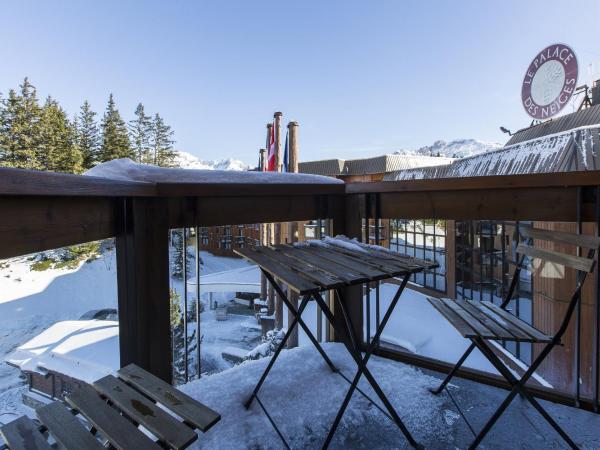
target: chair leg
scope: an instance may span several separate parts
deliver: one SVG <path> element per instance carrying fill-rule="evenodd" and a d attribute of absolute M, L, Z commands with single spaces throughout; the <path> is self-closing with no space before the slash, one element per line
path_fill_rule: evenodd
<path fill-rule="evenodd" d="M 533 363 L 521 379 L 517 380 L 511 372 L 504 366 L 500 360 L 482 339 L 472 341 L 513 387 L 509 394 L 501 405 L 480 432 L 469 448 L 472 449 L 476 448 L 517 394 L 522 394 L 542 416 L 557 432 L 571 448 L 577 449 L 578 447 L 558 424 L 543 408 L 535 398 L 525 387 L 527 381 L 554 345 L 553 343 L 547 345 L 547 346 Z"/>
<path fill-rule="evenodd" d="M 465 352 L 456 364 L 443 381 L 437 389 L 431 388 L 428 390 L 435 395 L 440 394 L 446 386 L 455 375 L 458 370 L 464 362 L 468 357 L 475 347 L 475 344 L 472 343 Z"/>

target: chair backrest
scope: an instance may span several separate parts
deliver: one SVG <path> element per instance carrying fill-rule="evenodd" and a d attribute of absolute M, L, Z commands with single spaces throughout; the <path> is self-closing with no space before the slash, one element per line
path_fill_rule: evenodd
<path fill-rule="evenodd" d="M 571 245 L 588 249 L 587 256 L 579 256 L 561 252 L 537 248 L 525 243 L 520 243 L 517 248 L 517 253 L 523 255 L 556 263 L 572 268 L 578 271 L 577 284 L 559 328 L 554 335 L 557 342 L 559 341 L 566 330 L 574 311 L 578 301 L 580 300 L 582 287 L 588 273 L 591 273 L 595 267 L 595 258 L 596 252 L 600 244 L 600 237 L 559 231 L 541 229 L 520 225 L 519 230 L 520 234 L 528 238 L 528 241 L 532 243 L 534 239 L 554 242 Z M 522 267 L 519 263 L 517 271 Z"/>
<path fill-rule="evenodd" d="M 536 258 L 567 266 L 582 272 L 589 273 L 593 271 L 595 264 L 594 258 L 596 250 L 600 245 L 600 237 L 559 231 L 539 229 L 528 226 L 520 226 L 519 231 L 522 235 L 528 238 L 554 242 L 572 245 L 589 249 L 588 255 L 584 257 L 556 251 L 537 248 L 525 243 L 520 243 L 517 248 L 517 253 L 533 258 Z"/>

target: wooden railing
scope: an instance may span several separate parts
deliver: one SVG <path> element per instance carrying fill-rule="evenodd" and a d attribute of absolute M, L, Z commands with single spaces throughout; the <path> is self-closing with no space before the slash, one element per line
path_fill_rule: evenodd
<path fill-rule="evenodd" d="M 331 220 L 332 233 L 361 238 L 364 220 L 370 218 L 423 218 L 469 220 L 483 219 L 598 222 L 597 187 L 600 183 L 600 171 L 514 176 L 501 176 L 336 185 L 328 184 L 232 184 L 146 183 L 118 182 L 97 178 L 0 168 L 0 259 L 109 237 L 116 236 L 121 364 L 135 363 L 168 381 L 172 372 L 169 314 L 168 233 L 169 228 L 325 219 Z M 450 366 L 442 361 L 381 350 L 379 354 L 437 370 L 447 370 Z M 346 295 L 357 333 L 362 336 L 362 291 L 354 288 Z M 498 377 L 464 368 L 461 375 L 507 388 Z M 539 388 L 538 395 L 565 403 L 574 403 L 573 397 Z M 578 399 L 580 406 L 592 410 L 597 408 L 597 388 L 594 400 Z M 598 332 L 596 328 L 593 339 L 597 354 Z"/>

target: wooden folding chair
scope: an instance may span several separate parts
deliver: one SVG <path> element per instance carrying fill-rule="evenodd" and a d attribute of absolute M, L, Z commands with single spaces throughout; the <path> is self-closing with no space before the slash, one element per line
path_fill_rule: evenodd
<path fill-rule="evenodd" d="M 527 243 L 520 243 L 517 248 L 518 262 L 511 281 L 507 295 L 500 306 L 484 301 L 453 300 L 428 297 L 429 302 L 466 338 L 470 339 L 472 343 L 438 388 L 431 391 L 437 395 L 442 391 L 473 350 L 477 347 L 512 387 L 509 394 L 476 437 L 469 448 L 476 448 L 518 393 L 527 399 L 572 448 L 578 447 L 543 408 L 527 389 L 526 383 L 554 347 L 559 345 L 577 305 L 580 300 L 582 287 L 588 273 L 594 270 L 596 251 L 600 245 L 599 237 L 525 227 L 521 226 L 519 232 L 527 238 Z M 560 326 L 554 335 L 547 335 L 510 313 L 507 308 L 514 294 L 525 257 L 542 260 L 575 269 L 577 273 L 577 283 Z M 494 352 L 488 340 L 536 343 L 545 345 L 521 378 L 517 379 L 513 373 Z M 578 256 L 534 247 L 530 245 L 534 239 L 572 245 L 589 249 L 586 257 Z"/>

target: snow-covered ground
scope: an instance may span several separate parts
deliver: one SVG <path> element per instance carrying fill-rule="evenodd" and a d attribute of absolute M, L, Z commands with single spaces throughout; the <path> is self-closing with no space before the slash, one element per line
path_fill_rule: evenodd
<path fill-rule="evenodd" d="M 332 373 L 312 345 L 284 351 L 274 366 L 259 395 L 262 402 L 267 408 L 292 448 L 319 448 L 349 386 L 339 375 Z M 229 370 L 190 383 L 179 388 L 222 414 L 222 419 L 211 431 L 202 435 L 191 448 L 204 449 L 278 449 L 284 446 L 256 402 L 248 411 L 243 405 L 270 359 L 264 358 L 256 361 L 247 361 Z M 437 386 L 439 380 L 409 366 L 372 356 L 369 367 L 410 431 L 423 445 L 436 444 L 437 448 L 452 448 L 452 430 L 457 414 L 450 410 L 445 397 L 431 395 L 427 388 Z M 331 448 L 406 448 L 406 442 L 396 426 L 361 395 L 356 392 L 343 418 Z M 325 344 L 324 348 L 333 361 L 348 378 L 357 371 L 353 361 L 341 344 Z M 375 395 L 362 379 L 359 386 L 374 399 Z"/>
<path fill-rule="evenodd" d="M 0 364 L 0 422 L 5 423 L 29 411 L 21 404 L 21 396 L 25 389 L 24 380 L 20 378 L 20 371 L 4 363 L 4 358 L 20 345 L 28 341 L 58 321 L 79 319 L 81 315 L 92 309 L 115 308 L 117 304 L 116 262 L 114 250 L 107 249 L 99 258 L 73 269 L 50 269 L 42 271 L 30 271 L 31 262 L 28 256 L 2 261 L 0 268 Z"/>
<path fill-rule="evenodd" d="M 31 271 L 32 257 L 27 256 L 0 261 L 0 423 L 5 423 L 23 414 L 32 414 L 30 409 L 22 405 L 21 398 L 26 387 L 19 370 L 4 363 L 4 359 L 18 347 L 41 333 L 57 322 L 76 320 L 90 310 L 117 307 L 117 281 L 115 251 L 109 247 L 96 259 L 72 269 L 50 269 L 39 271 Z M 249 316 L 230 315 L 227 321 L 217 322 L 213 311 L 208 310 L 201 314 L 201 334 L 205 337 L 202 349 L 203 357 L 212 362 L 214 370 L 222 370 L 231 366 L 220 358 L 221 349 L 229 345 L 241 346 L 251 350 L 260 340 L 260 332 L 254 318 Z M 236 258 L 218 257 L 202 251 L 202 275 L 251 266 L 246 261 Z M 172 287 L 183 294 L 183 282 L 172 278 Z M 218 298 L 224 300 L 234 295 L 223 293 Z M 188 297 L 190 306 L 193 300 L 191 292 Z M 210 371 L 211 366 L 206 366 L 201 371 Z M 190 331 L 195 327 L 195 323 L 190 323 Z M 207 302 L 207 295 L 203 294 L 203 301 Z"/>

